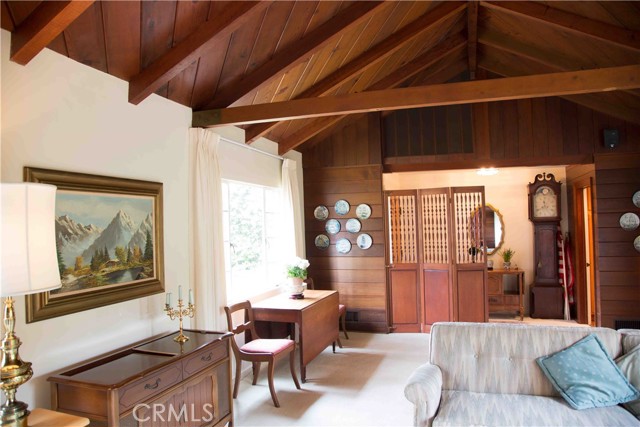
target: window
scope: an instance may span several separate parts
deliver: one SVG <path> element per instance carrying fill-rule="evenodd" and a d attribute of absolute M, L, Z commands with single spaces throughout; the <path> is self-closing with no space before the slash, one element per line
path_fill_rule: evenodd
<path fill-rule="evenodd" d="M 225 265 L 228 301 L 239 301 L 268 290 L 284 280 L 284 265 L 281 234 L 281 210 L 282 202 L 281 189 L 248 184 L 223 179 L 222 185 L 223 195 L 223 221 L 225 252 Z"/>

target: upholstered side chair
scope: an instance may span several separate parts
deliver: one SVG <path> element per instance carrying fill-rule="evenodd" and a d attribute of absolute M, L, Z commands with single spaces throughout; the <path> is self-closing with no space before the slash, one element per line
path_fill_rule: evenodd
<path fill-rule="evenodd" d="M 233 398 L 237 398 L 241 373 L 242 360 L 252 362 L 253 380 L 252 385 L 256 385 L 262 361 L 268 363 L 268 382 L 271 395 L 275 407 L 280 407 L 274 386 L 274 375 L 275 365 L 277 361 L 289 355 L 289 360 L 291 375 L 297 389 L 301 388 L 295 369 L 295 342 L 290 339 L 260 339 L 256 332 L 252 307 L 250 301 L 244 301 L 224 308 L 226 313 L 228 328 L 234 335 L 231 344 L 236 362 L 236 369 Z M 233 313 L 244 311 L 241 323 L 234 324 Z M 245 343 L 241 345 L 236 341 L 243 334 L 245 338 Z M 250 332 L 249 336 L 244 332 Z"/>

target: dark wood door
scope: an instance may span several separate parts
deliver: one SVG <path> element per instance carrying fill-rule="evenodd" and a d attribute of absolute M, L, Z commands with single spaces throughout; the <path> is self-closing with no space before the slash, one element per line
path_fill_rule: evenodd
<path fill-rule="evenodd" d="M 451 265 L 451 216 L 450 193 L 449 188 L 437 188 L 419 190 L 419 230 L 421 245 L 421 266 L 423 289 L 423 330 L 428 331 L 435 322 L 453 320 L 452 270 Z"/>
<path fill-rule="evenodd" d="M 453 291 L 455 297 L 454 304 L 454 317 L 456 321 L 479 322 L 484 322 L 488 320 L 488 305 L 486 255 L 480 248 L 485 240 L 484 230 L 485 220 L 485 209 L 484 186 L 476 187 L 452 187 L 452 210 L 453 214 L 452 231 L 454 280 Z"/>
<path fill-rule="evenodd" d="M 385 205 L 388 242 L 387 265 L 387 280 L 389 288 L 389 324 L 392 330 L 400 332 L 421 332 L 421 324 L 420 319 L 421 305 L 419 265 L 419 240 L 417 230 L 417 202 L 416 191 L 409 191 L 394 191 L 385 193 Z"/>

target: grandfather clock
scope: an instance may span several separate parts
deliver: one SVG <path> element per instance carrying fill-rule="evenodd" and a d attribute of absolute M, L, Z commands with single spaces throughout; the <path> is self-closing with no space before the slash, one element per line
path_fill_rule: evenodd
<path fill-rule="evenodd" d="M 563 318 L 563 289 L 559 282 L 558 261 L 557 234 L 561 217 L 561 183 L 556 181 L 553 174 L 543 173 L 536 175 L 534 182 L 528 185 L 529 217 L 534 226 L 534 271 L 535 277 L 531 293 L 531 317 L 546 318 Z"/>

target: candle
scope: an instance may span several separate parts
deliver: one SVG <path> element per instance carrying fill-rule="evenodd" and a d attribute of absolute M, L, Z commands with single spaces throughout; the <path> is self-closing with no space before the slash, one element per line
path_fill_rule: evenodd
<path fill-rule="evenodd" d="M 171 293 L 167 293 L 166 296 L 166 305 L 169 306 L 171 305 Z"/>
<path fill-rule="evenodd" d="M 193 293 L 192 289 L 189 289 L 189 301 L 188 299 L 189 304 L 192 304 L 193 302 Z"/>
<path fill-rule="evenodd" d="M 178 291 L 178 299 L 181 300 L 182 300 L 182 293 L 181 286 L 179 286 Z"/>

